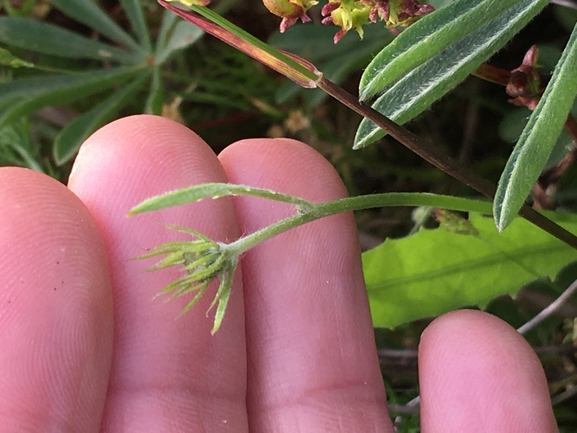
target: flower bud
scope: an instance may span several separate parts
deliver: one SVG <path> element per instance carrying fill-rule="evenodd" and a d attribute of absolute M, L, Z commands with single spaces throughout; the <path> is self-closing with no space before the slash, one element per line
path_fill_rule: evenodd
<path fill-rule="evenodd" d="M 307 22 L 311 20 L 306 14 L 307 10 L 319 2 L 315 0 L 263 0 L 263 3 L 268 10 L 275 15 L 283 18 L 279 28 L 281 33 L 282 33 L 295 24 L 298 19 L 300 18 L 302 22 Z"/>

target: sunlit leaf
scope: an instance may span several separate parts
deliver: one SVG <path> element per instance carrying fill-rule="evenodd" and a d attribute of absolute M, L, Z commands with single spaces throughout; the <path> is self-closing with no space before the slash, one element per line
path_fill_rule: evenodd
<path fill-rule="evenodd" d="M 402 239 L 388 240 L 378 247 L 363 254 L 363 267 L 371 308 L 373 322 L 376 327 L 392 328 L 409 321 L 439 315 L 455 309 L 470 306 L 484 306 L 496 296 L 507 294 L 515 295 L 524 284 L 539 278 L 554 276 L 566 264 L 577 259 L 577 251 L 528 222 L 520 218 L 515 219 L 507 231 L 498 233 L 491 218 L 473 214 L 469 220 L 478 232 L 477 236 L 450 232 L 441 228 L 433 230 L 424 229 L 414 235 Z M 549 217 L 567 229 L 577 233 L 577 217 L 547 213 Z"/>

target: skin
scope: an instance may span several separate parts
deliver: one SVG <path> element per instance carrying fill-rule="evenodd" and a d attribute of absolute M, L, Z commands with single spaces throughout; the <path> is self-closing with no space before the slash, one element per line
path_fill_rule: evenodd
<path fill-rule="evenodd" d="M 211 200 L 129 218 L 127 210 L 151 195 L 202 182 L 226 181 L 273 189 L 319 202 L 345 196 L 345 188 L 330 164 L 311 148 L 293 140 L 254 139 L 233 143 L 217 158 L 200 138 L 180 124 L 156 116 L 134 116 L 108 124 L 87 140 L 77 157 L 68 188 L 41 174 L 20 168 L 0 169 L 0 295 L 0 432 L 249 432 L 393 432 L 386 405 L 361 270 L 359 249 L 352 214 L 341 214 L 305 225 L 261 244 L 243 256 L 224 323 L 215 336 L 211 336 L 212 316 L 205 316 L 211 293 L 186 315 L 178 316 L 187 298 L 169 301 L 153 296 L 180 273 L 175 269 L 143 273 L 155 260 L 130 260 L 156 244 L 187 237 L 167 229 L 163 223 L 191 227 L 219 241 L 230 240 L 291 214 L 291 208 L 281 203 L 246 197 Z M 516 331 L 495 317 L 477 311 L 457 311 L 438 318 L 423 332 L 419 356 L 423 432 L 492 432 L 541 433 L 556 432 L 544 374 L 535 353 Z"/>

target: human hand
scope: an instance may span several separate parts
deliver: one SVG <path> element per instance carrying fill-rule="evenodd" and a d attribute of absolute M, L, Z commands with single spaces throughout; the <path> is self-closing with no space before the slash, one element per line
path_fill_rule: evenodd
<path fill-rule="evenodd" d="M 42 174 L 17 168 L 1 168 L 0 258 L 0 432 L 235 432 L 364 432 L 394 432 L 388 415 L 364 285 L 353 217 L 349 214 L 337 215 L 299 227 L 255 247 L 242 258 L 221 330 L 211 337 L 212 319 L 205 314 L 212 297 L 207 296 L 189 312 L 178 317 L 188 299 L 180 298 L 166 303 L 155 294 L 180 272 L 171 268 L 151 273 L 141 272 L 154 263 L 130 260 L 158 243 L 184 238 L 159 222 L 192 228 L 218 241 L 231 240 L 289 215 L 293 210 L 285 204 L 247 197 L 211 200 L 129 218 L 126 212 L 146 197 L 198 183 L 228 181 L 281 191 L 319 202 L 345 196 L 344 186 L 328 162 L 306 145 L 290 140 L 253 139 L 232 144 L 217 159 L 206 144 L 183 126 L 159 117 L 136 116 L 114 122 L 94 134 L 81 149 L 67 188 Z M 423 433 L 482 432 L 548 433 L 556 430 L 542 367 L 533 351 L 517 332 L 499 319 L 480 312 L 458 311 L 437 319 L 422 335 L 419 360 Z"/>

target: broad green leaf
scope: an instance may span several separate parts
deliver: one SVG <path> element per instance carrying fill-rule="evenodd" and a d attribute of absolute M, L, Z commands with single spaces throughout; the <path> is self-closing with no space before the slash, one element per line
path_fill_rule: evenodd
<path fill-rule="evenodd" d="M 69 161 L 77 152 L 82 143 L 97 129 L 113 118 L 133 95 L 141 88 L 144 82 L 151 75 L 145 71 L 141 76 L 120 90 L 113 93 L 109 98 L 97 105 L 87 112 L 75 119 L 65 126 L 57 136 L 54 143 L 53 152 L 54 158 L 57 164 L 61 165 Z"/>
<path fill-rule="evenodd" d="M 490 218 L 472 214 L 470 220 L 478 235 L 468 235 L 449 232 L 441 228 L 433 230 L 426 229 L 406 238 L 386 241 L 380 246 L 363 254 L 363 267 L 374 327 L 392 328 L 410 321 L 439 315 L 455 309 L 474 305 L 484 307 L 491 299 L 504 294 L 515 295 L 524 284 L 539 278 L 554 276 L 563 266 L 577 258 L 577 251 L 521 218 L 516 218 L 506 232 L 498 233 Z M 549 217 L 573 233 L 577 233 L 577 216 L 548 213 Z"/>
<path fill-rule="evenodd" d="M 142 8 L 142 4 L 141 0 L 119 0 L 122 5 L 141 44 L 145 51 L 151 52 L 152 48 L 148 26 Z"/>
<path fill-rule="evenodd" d="M 34 52 L 62 57 L 83 59 L 87 58 L 105 61 L 115 60 L 124 63 L 134 63 L 138 60 L 134 54 L 101 42 L 95 41 L 70 31 L 54 25 L 25 18 L 9 17 L 0 17 L 0 42 Z"/>
<path fill-rule="evenodd" d="M 425 110 L 433 103 L 451 90 L 498 50 L 548 4 L 548 0 L 524 0 L 461 40 L 447 48 L 410 72 L 390 87 L 373 103 L 373 108 L 398 123 L 404 124 Z M 387 133 L 371 121 L 363 119 L 357 131 L 354 142 L 355 150 L 364 147 L 383 137 Z"/>
<path fill-rule="evenodd" d="M 364 100 L 383 90 L 387 86 L 403 76 L 416 67 L 488 22 L 520 1 L 521 0 L 459 0 L 451 4 L 423 17 L 404 31 L 390 44 L 376 56 L 363 73 L 359 87 L 360 99 Z"/>
<path fill-rule="evenodd" d="M 499 230 L 503 230 L 514 218 L 526 199 L 542 171 L 557 140 L 562 130 L 577 93 L 577 25 L 573 32 L 549 83 L 536 108 L 532 114 L 507 163 L 500 179 L 494 201 L 494 212 L 495 222 Z"/>
<path fill-rule="evenodd" d="M 179 20 L 174 27 L 174 29 L 168 34 L 170 35 L 165 45 L 159 46 L 155 55 L 156 63 L 159 64 L 163 64 L 168 59 L 170 55 L 177 51 L 185 48 L 195 43 L 204 33 L 200 28 L 191 23 L 185 21 Z"/>
<path fill-rule="evenodd" d="M 100 8 L 99 8 L 95 2 L 88 0 L 51 0 L 51 3 L 66 15 L 77 21 L 82 23 L 106 36 L 111 39 L 123 45 L 128 49 L 134 51 L 139 52 L 145 55 L 146 51 L 126 32 Z"/>
<path fill-rule="evenodd" d="M 124 81 L 139 72 L 143 68 L 129 67 L 123 67 L 94 72 L 72 75 L 42 76 L 27 78 L 0 84 L 0 128 L 17 118 L 47 105 L 62 104 L 79 99 Z"/>
<path fill-rule="evenodd" d="M 33 68 L 34 64 L 23 60 L 16 57 L 11 53 L 7 50 L 3 48 L 0 48 L 0 65 L 7 66 L 14 68 L 25 67 L 29 68 Z"/>

